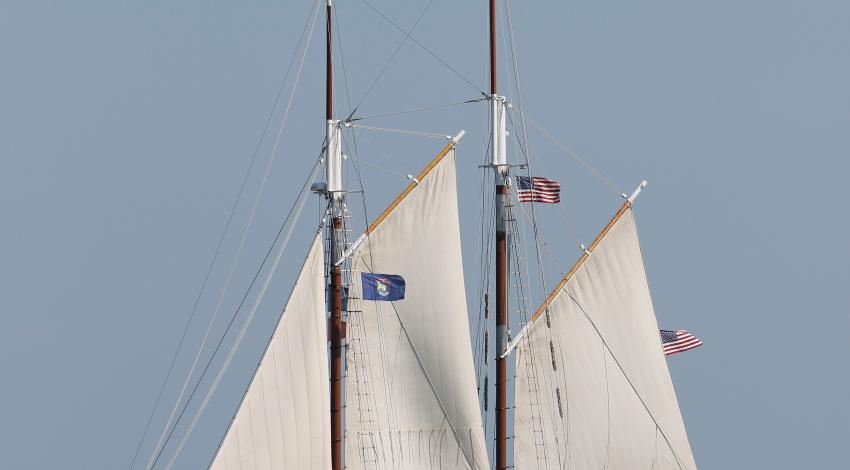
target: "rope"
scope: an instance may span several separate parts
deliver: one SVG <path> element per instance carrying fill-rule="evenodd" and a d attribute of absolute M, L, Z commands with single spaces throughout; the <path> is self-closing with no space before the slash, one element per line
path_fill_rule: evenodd
<path fill-rule="evenodd" d="M 574 152 L 562 143 L 551 134 L 540 126 L 532 119 L 528 116 L 527 121 L 557 146 L 561 148 L 565 153 L 587 169 L 598 179 L 608 186 L 613 192 L 619 195 L 623 194 L 610 180 L 586 161 L 581 158 Z"/>
<path fill-rule="evenodd" d="M 429 2 L 421 12 L 408 32 L 400 28 L 399 28 L 405 35 L 388 59 L 379 73 L 372 82 L 349 115 L 349 119 L 351 118 L 382 77 L 398 53 L 410 37 L 413 31 L 433 4 L 434 0 L 430 0 Z M 368 6 L 374 10 L 372 6 L 363 0 Z"/>
<path fill-rule="evenodd" d="M 211 387 L 194 416 L 182 439 L 176 449 L 174 454 L 166 466 L 166 470 L 170 469 L 187 441 L 217 388 L 224 374 L 228 368 L 246 332 L 252 321 L 257 309 L 265 294 L 288 244 L 292 233 L 307 200 L 305 195 L 309 194 L 308 188 L 313 181 L 319 165 L 318 159 L 311 172 L 296 201 L 297 206 L 293 217 L 273 263 L 245 321 L 215 379 Z"/>
<path fill-rule="evenodd" d="M 166 424 L 146 467 L 150 470 L 156 464 L 167 441 L 166 434 L 171 435 L 176 427 L 177 422 L 174 422 L 174 426 L 168 431 L 177 410 L 187 389 L 190 380 L 196 368 L 201 354 L 208 339 L 234 272 L 255 216 L 256 211 L 269 175 L 272 164 L 274 162 L 280 141 L 303 69 L 305 61 L 311 42 L 313 33 L 318 15 L 318 7 L 319 1 L 317 0 L 313 11 L 311 23 L 307 39 L 287 105 L 276 138 L 259 190 L 251 210 L 248 222 L 244 231 L 233 262 L 229 271 L 215 309 L 195 358 Z M 186 401 L 187 406 L 195 392 Z M 203 375 L 198 380 L 199 385 Z"/>
<path fill-rule="evenodd" d="M 364 4 L 372 10 L 378 15 L 400 31 L 405 34 L 406 38 L 412 41 L 439 62 L 472 87 L 481 94 L 487 96 L 487 93 L 457 70 L 426 47 L 409 33 L 402 28 L 396 23 L 385 15 L 379 10 L 366 0 L 361 0 Z"/>
<path fill-rule="evenodd" d="M 350 124 L 349 127 L 382 132 L 395 133 L 400 134 L 434 138 L 446 139 L 452 137 L 445 134 L 440 134 L 423 132 L 388 128 L 376 127 L 353 124 Z"/>
<path fill-rule="evenodd" d="M 224 228 L 220 236 L 212 259 L 203 280 L 202 285 L 184 328 L 176 350 L 171 360 L 168 371 L 160 389 L 129 468 L 134 468 L 142 446 L 148 434 L 155 413 L 158 408 L 166 386 L 173 372 L 176 361 L 182 348 L 190 326 L 196 314 L 200 300 L 206 288 L 211 273 L 220 253 L 225 237 L 228 232 L 237 208 L 246 187 L 248 179 L 253 169 L 269 128 L 271 121 L 296 58 L 297 52 L 300 48 L 310 23 L 311 9 L 306 18 L 301 35 L 291 58 L 286 72 L 277 92 L 272 108 L 269 114 L 247 170 L 244 175 L 241 185 L 229 214 Z"/>
<path fill-rule="evenodd" d="M 572 301 L 576 304 L 595 331 L 606 349 L 631 387 L 633 391 L 654 423 L 657 430 L 661 434 L 675 458 L 680 469 L 684 467 L 680 458 L 673 447 L 666 434 L 659 424 L 654 415 L 638 391 L 628 375 L 613 352 L 588 312 L 580 301 L 576 298 L 575 294 L 565 287 L 564 290 Z"/>
<path fill-rule="evenodd" d="M 401 173 L 395 173 L 406 177 L 409 173 L 406 168 L 403 167 L 390 157 L 387 153 L 383 151 L 379 148 L 373 143 L 361 135 L 360 139 L 376 151 L 379 155 L 383 157 L 398 169 Z M 360 159 L 356 159 L 357 163 L 362 162 Z M 362 180 L 361 183 L 361 189 L 363 189 L 362 186 Z M 358 178 L 360 177 L 358 170 Z M 385 170 L 391 172 L 391 170 Z"/>
<path fill-rule="evenodd" d="M 486 100 L 486 98 L 476 98 L 468 100 L 439 105 L 423 107 L 400 111 L 381 114 L 362 116 L 350 119 L 349 122 L 370 119 L 374 119 L 409 114 L 413 113 L 430 111 L 434 110 L 447 108 L 471 103 L 475 103 Z"/>

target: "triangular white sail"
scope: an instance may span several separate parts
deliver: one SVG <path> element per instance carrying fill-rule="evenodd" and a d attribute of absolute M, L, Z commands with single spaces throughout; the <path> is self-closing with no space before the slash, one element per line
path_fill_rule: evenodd
<path fill-rule="evenodd" d="M 349 343 L 346 382 L 346 468 L 355 470 L 376 468 L 411 469 L 489 469 L 476 389 L 467 314 L 460 245 L 454 149 L 451 144 L 418 178 L 419 182 L 401 196 L 353 253 L 350 310 L 348 328 Z M 401 275 L 406 283 L 405 299 L 396 301 L 356 300 L 362 296 L 361 276 L 362 272 Z"/>
<path fill-rule="evenodd" d="M 327 330 L 324 294 L 324 262 L 322 236 L 317 234 L 273 337 L 231 425 L 211 466 L 212 470 L 271 469 L 330 469 L 330 440 L 329 379 L 327 355 Z"/>
<path fill-rule="evenodd" d="M 529 327 L 516 352 L 516 383 L 515 456 L 517 469 L 692 469 L 696 468 L 660 342 L 659 333 L 646 278 L 632 211 L 628 202 L 599 238 L 591 255 L 584 258 L 573 274 L 548 301 L 548 313 L 545 307 Z"/>

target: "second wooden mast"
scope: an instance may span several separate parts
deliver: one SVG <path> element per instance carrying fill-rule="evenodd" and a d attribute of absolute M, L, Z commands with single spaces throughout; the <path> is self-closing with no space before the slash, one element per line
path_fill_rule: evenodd
<path fill-rule="evenodd" d="M 506 209 L 509 200 L 508 189 L 508 179 L 509 167 L 506 161 L 506 99 L 497 93 L 497 68 L 496 31 L 497 21 L 496 0 L 490 0 L 489 5 L 490 35 L 490 79 L 491 149 L 492 153 L 491 164 L 495 174 L 495 187 L 496 295 L 496 358 L 495 451 L 496 469 L 503 470 L 508 468 L 508 435 L 507 424 L 508 408 L 507 403 L 508 367 L 508 357 L 502 357 L 507 348 L 509 322 L 508 301 L 509 272 L 508 267 L 508 237 Z"/>
<path fill-rule="evenodd" d="M 343 451 L 344 435 L 343 412 L 343 359 L 342 266 L 337 263 L 343 251 L 344 236 L 344 204 L 345 194 L 342 184 L 341 130 L 333 115 L 333 89 L 332 24 L 333 9 L 332 0 L 327 0 L 326 37 L 326 147 L 325 163 L 326 167 L 326 192 L 331 223 L 328 228 L 329 250 L 329 280 L 330 320 L 329 324 L 330 380 L 331 456 L 332 470 L 344 470 Z"/>

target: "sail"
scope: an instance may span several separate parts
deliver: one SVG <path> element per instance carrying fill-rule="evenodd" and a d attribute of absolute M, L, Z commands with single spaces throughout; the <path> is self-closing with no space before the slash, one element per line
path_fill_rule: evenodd
<path fill-rule="evenodd" d="M 515 457 L 517 469 L 692 469 L 696 468 L 662 349 L 630 204 L 626 203 L 592 247 L 592 254 L 584 256 L 547 301 L 529 326 L 516 351 L 516 382 Z"/>
<path fill-rule="evenodd" d="M 316 235 L 276 330 L 242 402 L 210 468 L 214 470 L 265 469 L 330 469 L 330 443 L 329 376 L 327 358 L 327 332 L 324 296 L 324 262 L 322 236 Z"/>
<path fill-rule="evenodd" d="M 346 384 L 346 469 L 489 469 L 473 367 L 461 258 L 454 149 L 451 143 L 370 228 L 352 255 L 352 278 L 349 302 L 348 345 Z M 403 299 L 391 301 L 363 299 L 362 273 L 401 276 L 405 283 Z M 393 290 L 388 298 L 398 297 L 399 292 Z M 365 297 L 374 298 L 376 293 L 369 291 Z"/>

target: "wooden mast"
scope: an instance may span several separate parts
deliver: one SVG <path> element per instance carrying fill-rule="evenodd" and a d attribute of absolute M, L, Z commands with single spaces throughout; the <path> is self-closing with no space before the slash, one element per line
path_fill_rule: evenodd
<path fill-rule="evenodd" d="M 333 109 L 332 0 L 327 0 L 326 33 L 326 97 L 327 147 L 326 162 L 327 194 L 332 220 L 329 230 L 330 278 L 330 320 L 329 324 L 330 348 L 330 381 L 331 455 L 332 470 L 343 470 L 343 445 L 344 433 L 342 416 L 343 370 L 342 323 L 342 283 L 341 266 L 335 263 L 340 256 L 343 230 L 342 203 L 344 196 L 339 185 L 340 181 L 339 142 L 339 131 L 333 117 Z"/>
<path fill-rule="evenodd" d="M 492 141 L 491 145 L 493 154 L 492 164 L 495 172 L 495 198 L 496 224 L 495 228 L 496 250 L 496 386 L 495 422 L 496 434 L 495 450 L 496 469 L 503 470 L 508 469 L 507 446 L 508 437 L 507 432 L 507 358 L 502 356 L 506 350 L 508 341 L 508 286 L 506 205 L 508 196 L 506 182 L 507 170 L 504 143 L 505 138 L 504 127 L 504 99 L 498 96 L 497 90 L 496 9 L 496 0 L 490 0 L 489 5 L 490 35 L 490 66 Z"/>

